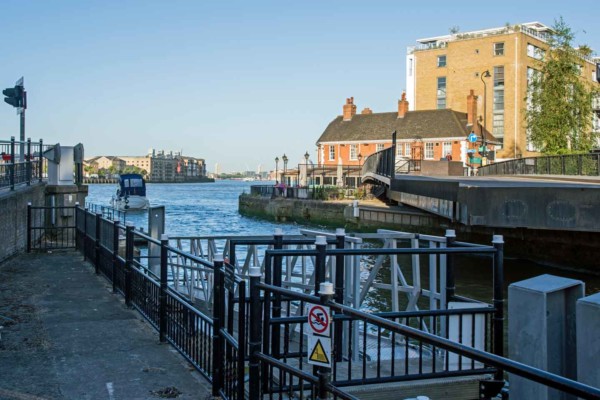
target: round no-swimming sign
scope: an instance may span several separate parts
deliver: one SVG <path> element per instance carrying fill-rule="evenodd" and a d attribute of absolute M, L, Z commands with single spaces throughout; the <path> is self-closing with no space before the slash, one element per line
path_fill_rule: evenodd
<path fill-rule="evenodd" d="M 329 307 L 318 305 L 309 305 L 307 307 L 308 323 L 311 330 L 314 335 L 330 336 L 330 311 Z"/>

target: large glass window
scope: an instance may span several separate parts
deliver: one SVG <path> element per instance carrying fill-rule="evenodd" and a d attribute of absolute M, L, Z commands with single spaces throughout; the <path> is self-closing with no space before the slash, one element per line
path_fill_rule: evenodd
<path fill-rule="evenodd" d="M 425 156 L 424 154 L 425 159 L 433 159 L 434 157 L 434 143 L 425 143 Z"/>
<path fill-rule="evenodd" d="M 404 152 L 405 156 L 407 156 L 412 157 L 411 152 L 411 144 L 409 143 L 405 143 L 405 154 Z"/>
<path fill-rule="evenodd" d="M 445 109 L 446 107 L 446 77 L 438 77 L 437 80 L 437 109 Z"/>
<path fill-rule="evenodd" d="M 329 148 L 329 160 L 331 161 L 335 161 L 335 147 L 334 145 L 330 145 Z"/>
<path fill-rule="evenodd" d="M 437 57 L 437 66 L 440 67 L 446 67 L 446 55 L 441 55 Z"/>
<path fill-rule="evenodd" d="M 396 156 L 402 156 L 403 154 L 403 143 L 396 143 Z"/>
<path fill-rule="evenodd" d="M 449 153 L 451 156 L 452 152 L 452 143 L 450 142 L 444 142 L 443 144 L 442 157 L 446 157 Z"/>
<path fill-rule="evenodd" d="M 545 51 L 542 49 L 530 43 L 528 43 L 527 48 L 527 54 L 528 56 L 538 60 L 543 60 L 545 56 Z"/>
<path fill-rule="evenodd" d="M 498 43 L 494 43 L 494 55 L 496 56 L 500 56 L 504 55 L 504 43 L 502 42 Z"/>
<path fill-rule="evenodd" d="M 357 160 L 358 150 L 357 152 L 358 145 L 354 144 L 351 144 L 350 146 L 350 150 L 349 159 L 352 160 Z"/>
<path fill-rule="evenodd" d="M 493 104 L 493 128 L 492 132 L 496 138 L 501 139 L 504 137 L 504 108 L 505 110 L 504 101 L 504 66 L 496 66 L 494 69 Z"/>

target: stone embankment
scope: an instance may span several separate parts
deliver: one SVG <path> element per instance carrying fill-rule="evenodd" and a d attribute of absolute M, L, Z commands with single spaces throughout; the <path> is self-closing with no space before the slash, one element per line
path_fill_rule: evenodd
<path fill-rule="evenodd" d="M 295 222 L 303 224 L 336 227 L 343 227 L 355 231 L 371 231 L 382 228 L 407 231 L 442 234 L 448 226 L 448 222 L 444 219 L 407 206 L 389 206 L 377 200 L 363 200 L 356 203 L 350 200 L 327 201 L 302 199 L 272 198 L 242 194 L 239 199 L 239 212 L 243 215 L 274 220 L 280 222 Z"/>
<path fill-rule="evenodd" d="M 46 185 L 42 183 L 35 183 L 30 186 L 17 186 L 14 191 L 10 191 L 8 188 L 0 190 L 0 244 L 0 262 L 17 253 L 25 250 L 27 242 L 27 205 L 30 201 L 34 206 L 41 206 L 45 205 L 45 189 Z"/>

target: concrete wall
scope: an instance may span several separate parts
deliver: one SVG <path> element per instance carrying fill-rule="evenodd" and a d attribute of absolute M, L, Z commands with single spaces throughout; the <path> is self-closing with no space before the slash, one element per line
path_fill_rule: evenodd
<path fill-rule="evenodd" d="M 341 202 L 328 202 L 308 200 L 301 200 L 277 198 L 273 199 L 243 194 L 239 199 L 239 212 L 243 215 L 271 219 L 277 221 L 294 221 L 299 223 L 337 227 L 344 227 L 348 229 L 373 231 L 378 228 L 382 228 L 429 233 L 442 234 L 448 224 L 445 219 L 430 214 L 417 212 L 404 212 L 383 207 L 369 207 L 359 206 L 359 217 L 354 217 L 354 210 L 351 203 Z"/>
<path fill-rule="evenodd" d="M 411 175 L 434 176 L 464 176 L 464 167 L 462 162 L 458 161 L 445 161 L 421 160 L 421 171 L 411 172 Z"/>
<path fill-rule="evenodd" d="M 22 186 L 16 187 L 15 191 L 11 191 L 4 189 L 0 192 L 0 262 L 13 255 L 26 249 L 27 233 L 27 203 L 30 202 L 35 206 L 45 206 L 45 184 L 34 184 L 31 186 Z"/>
<path fill-rule="evenodd" d="M 273 199 L 255 196 L 245 195 L 241 195 L 239 199 L 239 212 L 243 215 L 267 218 L 277 221 L 295 221 L 301 223 L 332 225 L 341 227 L 346 225 L 346 221 L 344 215 L 344 209 L 347 204 L 323 202 L 321 201 L 288 199 L 279 198 Z"/>

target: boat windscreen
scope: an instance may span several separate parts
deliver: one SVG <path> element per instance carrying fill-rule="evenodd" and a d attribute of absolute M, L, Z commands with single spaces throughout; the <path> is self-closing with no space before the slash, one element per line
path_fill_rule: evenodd
<path fill-rule="evenodd" d="M 144 180 L 140 177 L 127 177 L 121 176 L 121 193 L 125 195 L 131 195 L 144 196 L 146 195 L 145 184 Z"/>

